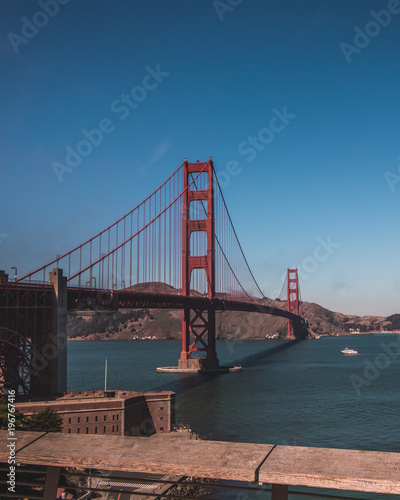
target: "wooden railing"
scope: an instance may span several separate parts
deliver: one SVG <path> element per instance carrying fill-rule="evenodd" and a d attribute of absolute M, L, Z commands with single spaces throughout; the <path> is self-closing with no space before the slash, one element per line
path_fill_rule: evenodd
<path fill-rule="evenodd" d="M 5 498 L 18 498 L 18 480 L 19 466 L 47 466 L 47 474 L 42 499 L 55 500 L 61 468 L 97 469 L 118 472 L 131 472 L 175 477 L 188 476 L 252 483 L 256 486 L 270 484 L 271 500 L 287 500 L 289 494 L 298 494 L 289 487 L 300 486 L 338 490 L 377 493 L 392 495 L 400 493 L 400 453 L 286 446 L 265 444 L 206 441 L 186 438 L 179 433 L 155 435 L 150 438 L 27 432 L 16 432 L 12 438 L 7 431 L 0 431 L 0 460 L 3 472 L 13 466 L 12 461 L 15 452 L 15 495 L 12 490 L 5 493 Z M 6 481 L 2 480 L 2 491 L 6 491 Z"/>

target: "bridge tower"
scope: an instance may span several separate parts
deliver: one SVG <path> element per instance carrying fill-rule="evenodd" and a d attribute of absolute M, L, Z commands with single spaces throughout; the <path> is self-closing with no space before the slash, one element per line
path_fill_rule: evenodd
<path fill-rule="evenodd" d="M 191 291 L 191 283 L 192 271 L 196 269 L 204 270 L 207 282 L 207 296 L 212 299 L 215 294 L 215 228 L 214 207 L 213 164 L 211 159 L 206 163 L 189 163 L 185 159 L 184 166 L 184 183 L 182 229 L 182 295 L 189 296 Z M 178 369 L 214 369 L 219 367 L 215 343 L 215 310 L 212 306 L 207 309 L 182 309 L 182 349 Z M 207 248 L 206 255 L 191 255 L 191 237 L 193 232 L 204 231 L 207 241 Z M 207 219 L 192 219 L 190 206 L 193 201 L 201 202 L 206 209 Z M 201 172 L 207 174 L 207 189 L 197 190 L 195 183 L 190 185 L 189 176 L 192 174 L 196 175 Z M 200 355 L 205 352 L 205 358 L 196 357 L 194 354 Z M 196 211 L 192 210 L 192 214 Z"/>
<path fill-rule="evenodd" d="M 299 289 L 298 272 L 297 268 L 295 269 L 287 269 L 287 298 L 288 312 L 295 313 L 298 317 L 299 313 Z M 293 321 L 288 320 L 288 338 L 293 338 L 295 335 L 295 331 L 298 326 L 299 325 L 295 325 Z"/>

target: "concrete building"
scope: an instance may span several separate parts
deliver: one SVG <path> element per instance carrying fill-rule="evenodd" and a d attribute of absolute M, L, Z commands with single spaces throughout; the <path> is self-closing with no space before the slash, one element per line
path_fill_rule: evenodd
<path fill-rule="evenodd" d="M 171 432 L 175 424 L 175 393 L 170 391 L 154 391 L 140 392 L 116 390 L 117 391 L 82 391 L 65 393 L 65 395 L 44 401 L 33 401 L 16 403 L 16 407 L 19 411 L 28 416 L 51 407 L 63 417 L 63 433 L 122 435 L 129 435 L 140 436 L 153 434 L 159 432 Z"/>

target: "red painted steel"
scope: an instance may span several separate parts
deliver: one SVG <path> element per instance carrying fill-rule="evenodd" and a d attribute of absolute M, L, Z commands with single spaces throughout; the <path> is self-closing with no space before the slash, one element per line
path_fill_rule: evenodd
<path fill-rule="evenodd" d="M 192 273 L 195 269 L 204 270 L 207 282 L 207 297 L 211 299 L 215 297 L 215 224 L 214 211 L 213 164 L 211 159 L 206 163 L 189 163 L 185 159 L 184 166 L 184 186 L 182 214 L 182 295 L 188 297 L 193 293 L 200 293 L 191 289 Z M 218 367 L 218 360 L 215 347 L 215 308 L 211 305 L 206 309 L 192 309 L 186 308 L 182 310 L 182 350 L 179 364 L 179 368 L 190 368 L 194 366 L 192 353 L 199 352 L 205 352 L 206 356 L 205 360 L 201 362 L 201 367 L 212 368 Z M 196 232 L 205 232 L 207 240 L 207 246 L 206 255 L 191 255 L 191 236 Z M 200 201 L 206 209 L 207 219 L 191 219 L 191 213 L 190 206 L 193 201 Z M 189 176 L 196 173 L 198 178 L 201 173 L 207 174 L 208 185 L 207 189 L 198 189 L 194 182 L 190 190 Z"/>
<path fill-rule="evenodd" d="M 287 304 L 289 313 L 293 313 L 299 316 L 299 289 L 298 272 L 297 268 L 295 269 L 287 269 Z M 295 330 L 296 326 L 294 321 L 289 319 L 288 322 L 288 338 L 293 338 L 295 335 Z"/>

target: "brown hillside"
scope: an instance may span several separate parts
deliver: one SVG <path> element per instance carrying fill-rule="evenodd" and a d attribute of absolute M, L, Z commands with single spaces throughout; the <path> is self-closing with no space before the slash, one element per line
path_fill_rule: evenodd
<path fill-rule="evenodd" d="M 136 340 L 148 337 L 162 339 L 180 338 L 182 315 L 181 310 L 147 309 L 140 310 L 121 310 L 117 312 L 102 312 L 86 311 L 70 314 L 68 320 L 68 333 L 70 338 L 90 340 Z M 361 333 L 373 330 L 393 330 L 392 322 L 384 317 L 372 316 L 361 317 L 333 312 L 315 303 L 302 303 L 300 307 L 300 313 L 308 322 L 311 336 L 330 335 L 342 335 L 348 333 L 350 328 L 359 329 Z M 287 335 L 287 319 L 256 313 L 247 313 L 231 311 L 217 312 L 217 335 L 219 339 L 234 338 L 248 339 L 283 338 Z M 286 302 L 273 301 L 275 307 L 286 308 Z"/>

